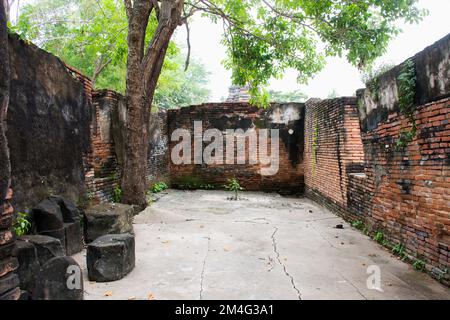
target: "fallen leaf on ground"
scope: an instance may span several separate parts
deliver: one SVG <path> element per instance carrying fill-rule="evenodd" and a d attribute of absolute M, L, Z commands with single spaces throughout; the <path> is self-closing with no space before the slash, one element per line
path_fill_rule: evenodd
<path fill-rule="evenodd" d="M 103 295 L 108 297 L 113 295 L 113 292 L 112 291 L 108 291 L 104 293 L 105 294 Z"/>
<path fill-rule="evenodd" d="M 165 240 L 167 241 L 162 241 L 163 244 L 167 244 L 171 241 Z"/>
<path fill-rule="evenodd" d="M 136 300 L 136 297 L 132 296 L 134 297 L 129 297 L 128 300 Z"/>
<path fill-rule="evenodd" d="M 231 250 L 227 247 L 224 247 L 223 250 L 227 252 Z"/>
<path fill-rule="evenodd" d="M 155 295 L 154 297 L 153 293 L 150 292 L 147 296 L 147 300 L 154 300 L 155 299 Z"/>

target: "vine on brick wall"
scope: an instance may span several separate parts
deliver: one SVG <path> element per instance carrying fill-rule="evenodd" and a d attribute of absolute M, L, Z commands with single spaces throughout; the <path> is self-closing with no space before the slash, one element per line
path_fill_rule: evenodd
<path fill-rule="evenodd" d="M 314 116 L 313 127 L 312 146 L 312 169 L 313 175 L 315 174 L 317 162 L 317 157 L 318 137 L 318 125 L 317 112 Z"/>
<path fill-rule="evenodd" d="M 378 103 L 380 99 L 379 97 L 380 85 L 380 81 L 378 77 L 376 77 L 366 83 L 367 87 L 368 87 L 372 98 L 375 103 Z"/>
<path fill-rule="evenodd" d="M 416 137 L 417 131 L 417 126 L 415 116 L 415 107 L 414 103 L 415 99 L 417 78 L 415 68 L 415 64 L 413 60 L 409 59 L 405 63 L 397 79 L 400 113 L 406 117 L 411 125 L 411 129 L 407 131 L 402 129 L 396 146 L 398 151 L 407 147 L 408 144 Z"/>

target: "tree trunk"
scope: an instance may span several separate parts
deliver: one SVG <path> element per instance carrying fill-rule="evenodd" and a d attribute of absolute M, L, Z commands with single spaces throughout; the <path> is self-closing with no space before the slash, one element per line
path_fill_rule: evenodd
<path fill-rule="evenodd" d="M 148 17 L 146 13 L 129 17 L 129 28 L 128 43 L 129 49 L 127 67 L 127 131 L 125 149 L 125 155 L 122 181 L 123 203 L 138 205 L 142 207 L 146 206 L 147 173 L 148 129 L 153 98 L 168 46 L 172 36 L 181 19 L 181 14 L 184 3 L 182 0 L 162 0 L 158 18 L 158 26 L 144 56 L 145 31 L 148 23 Z"/>
<path fill-rule="evenodd" d="M 9 151 L 5 134 L 6 118 L 9 100 L 9 76 L 10 72 L 9 68 L 8 39 L 6 26 L 7 20 L 6 15 L 5 0 L 0 3 L 0 201 L 2 201 L 6 198 L 6 194 L 10 183 L 10 170 L 11 172 L 9 157 Z"/>

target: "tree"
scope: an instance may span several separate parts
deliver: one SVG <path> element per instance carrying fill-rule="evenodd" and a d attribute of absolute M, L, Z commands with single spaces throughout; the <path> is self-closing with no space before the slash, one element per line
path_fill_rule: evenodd
<path fill-rule="evenodd" d="M 300 91 L 301 90 L 297 90 L 286 92 L 279 91 L 273 90 L 269 90 L 268 93 L 271 102 L 285 103 L 294 102 L 303 102 L 307 100 L 307 95 Z"/>
<path fill-rule="evenodd" d="M 154 98 L 154 105 L 160 108 L 168 109 L 194 105 L 206 102 L 209 99 L 210 93 L 206 86 L 208 82 L 209 72 L 206 71 L 203 65 L 195 61 L 191 61 L 188 70 L 179 67 L 184 64 L 183 57 L 179 55 L 173 59 L 176 66 L 170 70 L 166 68 L 162 73 L 157 85 L 157 87 Z"/>
<path fill-rule="evenodd" d="M 108 88 L 125 93 L 127 40 L 127 20 L 122 1 L 112 0 L 42 0 L 33 4 L 29 4 L 24 7 L 17 22 L 12 29 L 23 38 L 56 55 L 70 65 L 91 77 L 94 89 Z M 158 107 L 171 108 L 198 102 L 204 102 L 210 93 L 205 89 L 208 74 L 200 63 L 194 62 L 188 71 L 184 73 L 184 62 L 177 44 L 170 42 L 161 76 L 158 83 L 153 104 Z M 147 39 L 153 33 L 156 27 L 155 21 L 150 21 L 147 31 Z"/>
<path fill-rule="evenodd" d="M 411 22 L 419 22 L 425 13 L 416 7 L 417 0 L 334 0 L 304 0 L 298 1 L 277 0 L 124 0 L 128 21 L 128 43 L 126 92 L 128 117 L 124 172 L 122 184 L 124 203 L 145 204 L 145 162 L 147 151 L 147 122 L 150 116 L 150 109 L 158 80 L 170 40 L 176 28 L 185 24 L 189 31 L 189 18 L 199 11 L 217 23 L 220 19 L 224 27 L 224 35 L 223 42 L 227 48 L 228 57 L 224 65 L 232 71 L 232 80 L 234 84 L 242 86 L 249 85 L 253 103 L 268 104 L 267 95 L 260 88 L 268 83 L 269 79 L 280 77 L 287 68 L 297 69 L 299 82 L 305 81 L 322 69 L 326 56 L 346 56 L 349 62 L 361 68 L 371 63 L 384 52 L 390 39 L 400 31 L 394 23 L 401 19 Z M 157 27 L 146 47 L 146 29 L 151 20 L 156 19 Z M 324 50 L 319 49 L 320 42 L 324 44 Z"/>
<path fill-rule="evenodd" d="M 328 99 L 334 99 L 339 97 L 341 95 L 336 91 L 338 90 L 334 89 L 328 93 L 327 98 Z"/>

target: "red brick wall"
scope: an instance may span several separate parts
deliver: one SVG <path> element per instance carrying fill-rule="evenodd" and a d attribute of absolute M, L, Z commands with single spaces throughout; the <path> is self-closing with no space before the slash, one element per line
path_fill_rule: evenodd
<path fill-rule="evenodd" d="M 419 135 L 402 151 L 396 151 L 395 144 L 401 131 L 410 127 L 408 120 L 397 113 L 392 113 L 387 121 L 380 123 L 376 129 L 362 134 L 366 158 L 365 179 L 355 180 L 352 184 L 353 203 L 365 195 L 366 200 L 362 208 L 369 224 L 375 229 L 383 231 L 392 243 L 403 243 L 411 256 L 417 256 L 429 264 L 430 271 L 438 274 L 450 266 L 450 167 L 449 158 L 450 150 L 450 99 L 445 99 L 418 107 L 416 114 Z"/>
<path fill-rule="evenodd" d="M 88 158 L 85 176 L 89 197 L 96 202 L 113 201 L 113 189 L 120 185 L 125 135 L 125 101 L 123 96 L 115 91 L 107 90 L 99 90 L 92 93 L 92 104 L 94 115 L 91 125 L 91 153 Z M 163 110 L 152 114 L 149 125 L 149 148 L 147 162 L 147 177 L 149 186 L 158 181 L 168 181 L 169 169 L 169 160 L 167 142 L 167 112 Z"/>
<path fill-rule="evenodd" d="M 226 146 L 224 142 L 224 159 L 223 164 L 208 165 L 204 164 L 194 164 L 193 155 L 194 149 L 193 142 L 191 142 L 191 164 L 176 165 L 170 161 L 171 182 L 175 186 L 185 186 L 189 184 L 210 184 L 221 188 L 229 178 L 236 177 L 246 190 L 255 190 L 276 191 L 290 193 L 301 193 L 303 189 L 303 135 L 304 105 L 298 104 L 274 105 L 268 109 L 259 109 L 251 106 L 247 103 L 217 103 L 190 107 L 177 110 L 170 110 L 168 118 L 169 126 L 169 138 L 175 129 L 182 128 L 190 130 L 192 141 L 194 121 L 202 121 L 204 130 L 217 127 L 223 134 L 228 129 L 253 129 L 258 133 L 260 128 L 273 129 L 279 129 L 279 148 L 280 160 L 278 173 L 271 176 L 264 176 L 260 174 L 261 164 L 249 164 L 248 157 L 245 164 L 225 164 Z M 169 145 L 170 154 L 179 141 L 171 141 Z M 235 163 L 237 155 L 235 148 Z M 205 147 L 210 143 L 204 143 Z M 270 143 L 267 149 L 270 150 Z"/>
<path fill-rule="evenodd" d="M 392 244 L 400 243 L 404 245 L 408 254 L 414 259 L 418 258 L 427 263 L 429 271 L 439 277 L 450 265 L 450 165 L 449 161 L 450 147 L 450 99 L 446 99 L 418 107 L 416 114 L 418 129 L 417 138 L 403 151 L 396 151 L 395 145 L 401 131 L 407 129 L 410 125 L 405 117 L 396 113 L 391 113 L 388 120 L 379 124 L 376 129 L 364 133 L 358 137 L 359 125 L 356 121 L 356 107 L 347 100 L 338 99 L 307 103 L 305 125 L 305 176 L 306 194 L 352 221 L 362 220 L 372 232 L 381 231 Z M 314 166 L 312 147 L 314 131 L 317 125 L 317 137 L 316 158 Z M 363 170 L 358 170 L 357 163 L 362 164 L 363 156 L 363 145 L 365 158 Z"/>
<path fill-rule="evenodd" d="M 311 197 L 319 194 L 333 204 L 345 207 L 347 206 L 348 173 L 361 172 L 364 158 L 363 150 L 359 125 L 359 119 L 356 104 L 356 98 L 341 98 L 330 100 L 311 100 L 306 103 L 305 128 L 305 151 L 304 156 L 306 193 Z"/>
<path fill-rule="evenodd" d="M 120 95 L 113 91 L 103 90 L 102 91 L 94 92 L 92 96 L 94 115 L 94 119 L 91 125 L 91 145 L 92 153 L 89 168 L 85 175 L 86 182 L 88 186 L 89 196 L 98 201 L 111 201 L 114 187 L 119 186 L 120 170 L 116 156 L 115 145 L 112 132 L 112 123 L 114 108 L 117 108 L 118 102 Z"/>

